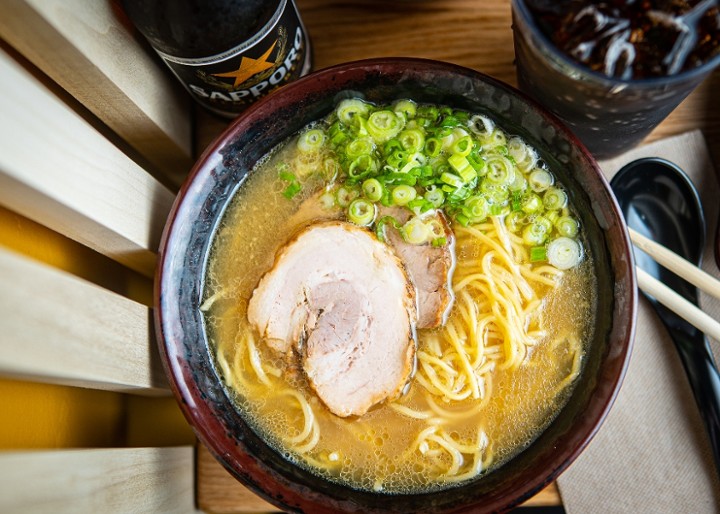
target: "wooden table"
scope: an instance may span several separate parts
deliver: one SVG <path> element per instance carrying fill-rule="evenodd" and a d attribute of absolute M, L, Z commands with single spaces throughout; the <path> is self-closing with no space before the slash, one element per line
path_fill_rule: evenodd
<path fill-rule="evenodd" d="M 315 70 L 336 64 L 365 58 L 396 56 L 429 58 L 446 61 L 474 69 L 516 86 L 509 0 L 349 0 L 344 2 L 325 0 L 297 0 L 297 4 L 312 39 Z M 718 70 L 692 94 L 647 138 L 648 142 L 697 128 L 703 130 L 715 163 L 720 160 L 720 70 Z M 273 508 L 240 485 L 202 447 L 198 449 L 197 483 L 199 507 L 206 512 L 229 513 L 265 512 Z M 196 152 L 200 151 L 227 126 L 226 122 L 198 110 L 196 128 Z M 558 488 L 553 484 L 524 504 L 534 506 L 561 505 Z"/>

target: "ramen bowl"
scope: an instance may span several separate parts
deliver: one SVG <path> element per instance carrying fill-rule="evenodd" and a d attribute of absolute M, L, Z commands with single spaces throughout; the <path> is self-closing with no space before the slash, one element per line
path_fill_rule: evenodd
<path fill-rule="evenodd" d="M 156 281 L 156 325 L 161 356 L 174 394 L 199 439 L 234 477 L 280 509 L 291 512 L 388 512 L 392 513 L 501 512 L 518 505 L 552 482 L 584 449 L 603 422 L 620 387 L 629 357 L 635 324 L 636 286 L 628 237 L 621 215 L 596 162 L 578 140 L 555 118 L 512 87 L 477 72 L 447 63 L 419 59 L 389 58 L 353 62 L 318 71 L 275 92 L 243 113 L 201 156 L 181 190 L 164 231 Z M 524 449 L 498 467 L 469 481 L 423 493 L 393 494 L 354 488 L 332 481 L 292 463 L 266 441 L 242 415 L 219 377 L 201 308 L 210 250 L 218 225 L 236 191 L 260 159 L 281 142 L 311 122 L 327 115 L 341 99 L 353 96 L 380 103 L 406 98 L 490 115 L 505 130 L 531 143 L 563 184 L 573 201 L 593 257 L 593 268 L 597 281 L 597 302 L 592 340 L 587 343 L 581 372 L 568 400 L 552 421 Z"/>

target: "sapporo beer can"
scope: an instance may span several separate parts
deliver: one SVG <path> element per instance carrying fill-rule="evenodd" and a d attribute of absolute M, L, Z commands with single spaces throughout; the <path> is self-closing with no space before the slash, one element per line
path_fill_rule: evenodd
<path fill-rule="evenodd" d="M 282 86 L 308 73 L 313 65 L 310 39 L 293 0 L 268 1 L 264 0 L 125 0 L 123 6 L 130 19 L 196 101 L 214 113 L 228 117 L 235 117 L 255 101 Z"/>

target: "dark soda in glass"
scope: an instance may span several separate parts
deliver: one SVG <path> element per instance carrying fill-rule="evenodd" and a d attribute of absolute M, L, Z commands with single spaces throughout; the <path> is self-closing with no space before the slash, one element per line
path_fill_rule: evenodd
<path fill-rule="evenodd" d="M 564 120 L 597 158 L 614 156 L 636 145 L 680 103 L 720 62 L 720 12 L 716 0 L 584 0 L 512 0 L 518 82 L 521 89 L 535 98 Z"/>

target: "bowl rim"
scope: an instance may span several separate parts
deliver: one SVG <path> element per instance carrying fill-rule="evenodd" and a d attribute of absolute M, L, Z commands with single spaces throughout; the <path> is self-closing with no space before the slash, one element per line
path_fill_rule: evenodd
<path fill-rule="evenodd" d="M 622 341 L 615 342 L 614 364 L 611 375 L 599 385 L 592 402 L 601 406 L 596 409 L 597 415 L 578 420 L 574 425 L 576 435 L 547 472 L 518 485 L 513 499 L 508 502 L 506 497 L 491 498 L 489 506 L 496 510 L 509 509 L 521 503 L 549 484 L 577 458 L 599 430 L 616 398 L 628 367 L 636 327 L 637 285 L 629 236 L 616 200 L 598 164 L 585 147 L 560 120 L 534 100 L 512 86 L 476 70 L 438 60 L 409 57 L 383 57 L 347 62 L 316 71 L 281 88 L 252 105 L 226 127 L 201 153 L 175 199 L 162 234 L 154 283 L 154 317 L 157 342 L 163 367 L 172 391 L 183 413 L 200 441 L 236 478 L 268 501 L 282 508 L 288 508 L 254 480 L 252 473 L 259 473 L 267 479 L 268 473 L 261 466 L 239 472 L 230 464 L 217 428 L 211 429 L 198 421 L 195 410 L 202 399 L 196 384 L 187 384 L 183 370 L 166 332 L 166 319 L 161 300 L 171 246 L 183 206 L 192 193 L 194 182 L 214 169 L 219 157 L 219 150 L 232 141 L 236 134 L 254 118 L 284 99 L 291 97 L 293 92 L 300 91 L 310 82 L 351 70 L 396 67 L 416 67 L 428 70 L 455 73 L 481 81 L 517 97 L 553 125 L 568 141 L 577 146 L 586 166 L 594 172 L 595 178 L 606 191 L 606 200 L 619 230 L 616 236 L 624 254 L 624 275 L 627 281 L 625 309 L 627 313 L 627 324 L 619 328 Z M 614 333 L 617 327 L 614 319 L 610 327 Z"/>

